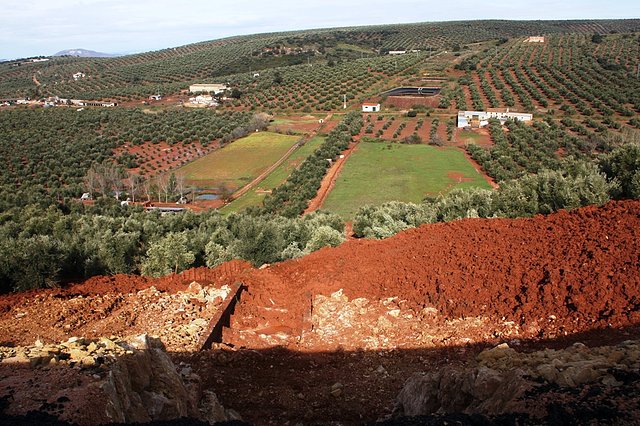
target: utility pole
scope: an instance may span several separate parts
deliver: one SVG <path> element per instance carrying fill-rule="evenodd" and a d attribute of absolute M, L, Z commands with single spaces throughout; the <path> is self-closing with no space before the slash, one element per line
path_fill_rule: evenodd
<path fill-rule="evenodd" d="M 343 109 L 346 109 L 347 108 L 346 99 L 346 94 L 344 94 L 343 97 Z"/>

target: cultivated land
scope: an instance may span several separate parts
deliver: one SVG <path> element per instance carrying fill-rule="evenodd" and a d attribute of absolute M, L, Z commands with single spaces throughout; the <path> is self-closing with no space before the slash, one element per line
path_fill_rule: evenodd
<path fill-rule="evenodd" d="M 188 182 L 201 188 L 220 188 L 223 184 L 232 189 L 237 189 L 247 184 L 279 159 L 299 140 L 298 136 L 283 135 L 270 132 L 259 132 L 234 142 L 220 149 L 177 170 L 176 174 L 183 176 Z"/>
<path fill-rule="evenodd" d="M 368 204 L 376 205 L 390 201 L 401 201 L 418 203 L 427 196 L 434 196 L 445 193 L 455 188 L 491 188 L 484 178 L 473 168 L 459 149 L 453 148 L 438 148 L 425 145 L 405 145 L 385 143 L 361 142 L 346 162 L 332 190 L 322 208 L 337 213 L 345 220 L 352 219 L 359 207 Z"/>
<path fill-rule="evenodd" d="M 279 166 L 252 189 L 240 197 L 234 200 L 220 209 L 224 213 L 238 212 L 249 206 L 260 206 L 267 192 L 278 186 L 284 182 L 295 168 L 299 166 L 303 161 L 317 149 L 324 140 L 322 137 L 315 137 L 297 149 Z"/>

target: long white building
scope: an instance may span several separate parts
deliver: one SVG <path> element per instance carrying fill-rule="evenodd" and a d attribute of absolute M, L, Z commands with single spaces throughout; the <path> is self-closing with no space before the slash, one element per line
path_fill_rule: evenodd
<path fill-rule="evenodd" d="M 459 111 L 457 118 L 457 128 L 472 127 L 484 127 L 488 125 L 488 120 L 492 118 L 498 119 L 503 124 L 510 119 L 519 121 L 528 122 L 533 120 L 533 115 L 529 113 L 510 112 L 508 108 L 506 110 L 498 109 L 492 109 L 485 111 Z"/>
<path fill-rule="evenodd" d="M 229 88 L 223 84 L 211 83 L 213 84 L 194 84 L 189 86 L 189 92 L 194 94 L 199 93 L 203 93 L 218 94 L 223 92 Z"/>

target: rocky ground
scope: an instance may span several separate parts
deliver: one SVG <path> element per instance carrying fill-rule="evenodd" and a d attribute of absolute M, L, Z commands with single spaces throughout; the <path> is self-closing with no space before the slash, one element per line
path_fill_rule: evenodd
<path fill-rule="evenodd" d="M 418 415 L 421 422 L 467 421 L 481 417 L 485 420 L 507 415 L 522 422 L 550 421 L 556 416 L 582 420 L 632 424 L 637 418 L 638 349 L 640 310 L 640 202 L 626 201 L 521 220 L 474 219 L 424 226 L 383 241 L 352 240 L 334 249 L 323 249 L 304 258 L 256 269 L 241 261 L 230 262 L 215 270 L 200 269 L 156 280 L 137 277 L 99 277 L 71 287 L 0 297 L 0 392 L 7 413 L 16 414 L 35 409 L 87 424 L 69 414 L 74 386 L 35 397 L 32 384 L 96 382 L 94 388 L 105 389 L 104 374 L 93 370 L 110 366 L 106 359 L 127 359 L 127 354 L 100 352 L 132 335 L 146 333 L 161 339 L 185 388 L 197 381 L 199 391 L 190 393 L 191 415 L 198 416 L 204 400 L 219 399 L 229 420 L 240 416 L 251 424 L 328 423 L 358 424 L 380 420 L 399 422 L 398 415 Z M 235 282 L 246 285 L 223 339 L 209 351 L 198 351 L 200 339 Z M 150 420 L 161 411 L 156 404 L 143 404 Z M 496 388 L 518 389 L 507 402 Z M 148 403 L 158 389 L 141 387 Z M 69 380 L 68 371 L 88 372 L 80 378 Z M 80 341 L 83 350 L 74 354 L 66 352 Z M 552 352 L 567 346 L 567 352 Z"/>

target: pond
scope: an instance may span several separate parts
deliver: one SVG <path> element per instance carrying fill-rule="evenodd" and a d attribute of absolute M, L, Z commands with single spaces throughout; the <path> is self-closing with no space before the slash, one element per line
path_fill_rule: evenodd
<path fill-rule="evenodd" d="M 202 194 L 198 196 L 197 195 L 196 200 L 216 200 L 220 198 L 219 195 L 215 194 Z"/>

